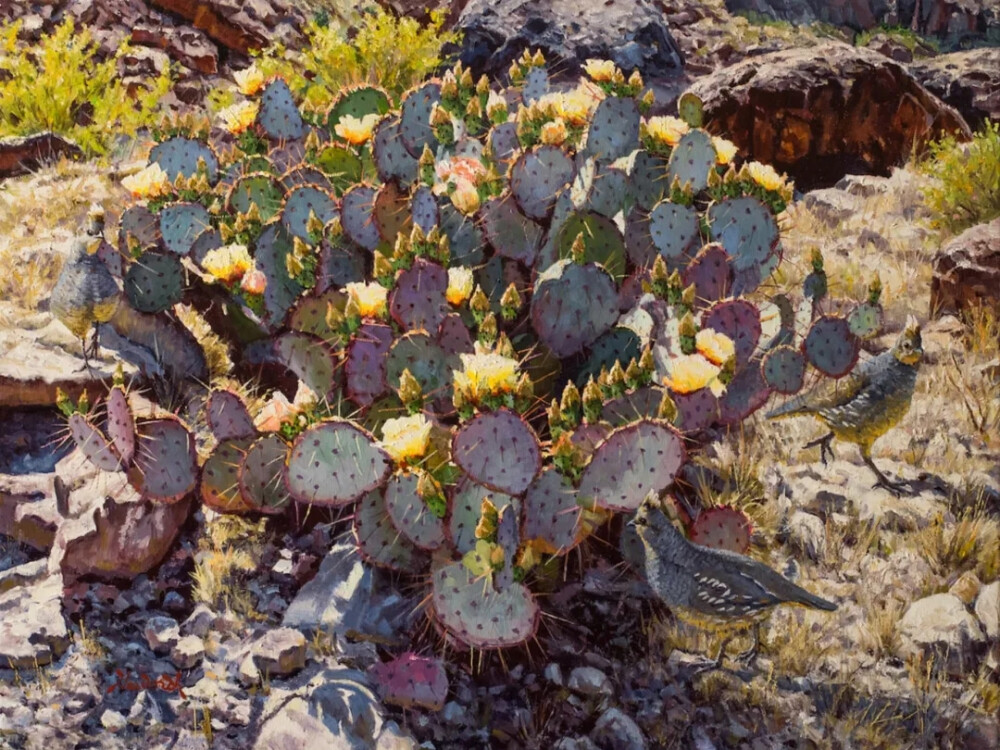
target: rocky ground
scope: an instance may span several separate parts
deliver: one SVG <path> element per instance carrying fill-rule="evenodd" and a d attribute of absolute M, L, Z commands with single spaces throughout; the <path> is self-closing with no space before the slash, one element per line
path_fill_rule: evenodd
<path fill-rule="evenodd" d="M 761 656 L 754 667 L 695 673 L 715 642 L 672 619 L 618 554 L 612 528 L 567 563 L 566 584 L 545 600 L 542 628 L 530 648 L 501 655 L 457 652 L 439 636 L 414 595 L 358 559 L 340 518 L 322 513 L 258 523 L 177 505 L 157 507 L 101 483 L 87 462 L 61 439 L 59 417 L 50 406 L 56 389 L 104 388 L 80 371 L 78 342 L 47 313 L 47 298 L 68 244 L 91 200 L 111 205 L 123 197 L 113 168 L 64 163 L 0 186 L 0 298 L 0 697 L 0 748 L 394 748 L 551 747 L 565 750 L 636 748 L 996 748 L 1000 738 L 1000 322 L 986 314 L 970 325 L 948 312 L 968 302 L 970 267 L 988 292 L 998 232 L 986 226 L 977 237 L 950 238 L 933 228 L 922 190 L 929 178 L 911 167 L 840 178 L 800 196 L 782 218 L 786 261 L 770 292 L 800 288 L 814 247 L 823 251 L 832 295 L 860 298 L 876 271 L 884 284 L 885 335 L 871 344 L 869 355 L 889 346 L 910 313 L 924 321 L 925 358 L 912 408 L 902 424 L 876 444 L 875 460 L 884 471 L 906 482 L 915 496 L 899 498 L 875 489 L 855 447 L 835 444 L 836 460 L 826 465 L 802 445 L 822 433 L 809 419 L 769 423 L 755 416 L 739 435 L 726 436 L 687 477 L 708 503 L 740 505 L 755 523 L 751 553 L 840 605 L 836 613 L 779 610 L 766 630 Z M 369 669 L 402 644 L 419 652 L 447 655 L 450 688 L 442 709 L 392 706 L 375 693 Z M 687 59 L 713 59 L 712 68 L 755 52 L 721 52 L 733 27 L 713 36 L 712 19 L 727 13 L 722 3 L 664 3 Z M 685 28 L 713 41 L 710 54 L 691 54 L 698 44 Z M 280 405 L 257 403 L 253 410 L 263 421 Z M 996 108 L 996 92 L 967 99 Z"/>

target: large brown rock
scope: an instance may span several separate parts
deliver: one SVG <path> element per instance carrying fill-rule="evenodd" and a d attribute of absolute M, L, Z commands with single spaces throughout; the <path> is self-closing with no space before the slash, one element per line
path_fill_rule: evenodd
<path fill-rule="evenodd" d="M 979 128 L 987 119 L 1000 120 L 1000 48 L 982 48 L 943 55 L 911 64 L 908 71 L 926 88 L 941 99 L 958 110 L 972 127 Z"/>
<path fill-rule="evenodd" d="M 931 288 L 931 309 L 939 313 L 965 311 L 974 306 L 985 305 L 991 307 L 1000 315 L 1000 218 L 989 223 L 978 225 L 967 230 L 947 244 L 934 258 Z"/>
<path fill-rule="evenodd" d="M 24 137 L 11 137 L 0 139 L 0 179 L 27 174 L 36 170 L 43 165 L 57 161 L 62 158 L 80 159 L 83 153 L 76 144 L 56 134 L 47 132 Z"/>
<path fill-rule="evenodd" d="M 972 135 L 962 116 L 924 89 L 902 66 L 873 51 L 833 42 L 813 48 L 787 50 L 752 58 L 701 79 L 690 89 L 704 101 L 707 128 L 734 141 L 749 158 L 768 163 L 792 176 L 801 190 L 831 186 L 846 174 L 889 174 L 892 167 L 905 163 L 914 148 L 949 131 L 967 139 Z"/>
<path fill-rule="evenodd" d="M 186 20 L 216 42 L 230 50 L 246 55 L 255 50 L 260 50 L 277 41 L 288 41 L 302 22 L 302 17 L 291 5 L 280 0 L 148 0 L 152 5 Z"/>

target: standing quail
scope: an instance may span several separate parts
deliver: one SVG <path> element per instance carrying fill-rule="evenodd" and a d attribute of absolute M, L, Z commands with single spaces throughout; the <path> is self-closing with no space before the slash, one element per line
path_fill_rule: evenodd
<path fill-rule="evenodd" d="M 633 522 L 644 547 L 646 575 L 650 587 L 680 620 L 723 635 L 723 639 L 716 657 L 708 668 L 721 668 L 727 645 L 740 632 L 752 631 L 753 641 L 751 648 L 737 656 L 738 660 L 748 662 L 756 656 L 759 647 L 760 625 L 777 605 L 792 604 L 832 611 L 838 606 L 808 592 L 765 565 L 748 557 L 729 551 L 699 546 L 689 541 L 674 525 L 667 513 L 647 499 L 640 508 Z"/>
<path fill-rule="evenodd" d="M 57 319 L 83 342 L 84 368 L 90 368 L 89 355 L 97 355 L 97 332 L 88 353 L 87 336 L 93 325 L 109 321 L 119 305 L 119 289 L 114 277 L 97 253 L 103 239 L 104 219 L 103 209 L 95 205 L 88 214 L 89 222 L 86 234 L 76 238 L 50 297 L 50 309 Z"/>
<path fill-rule="evenodd" d="M 897 495 L 907 491 L 905 485 L 889 480 L 872 461 L 871 452 L 874 442 L 900 421 L 909 409 L 915 388 L 917 372 L 923 354 L 920 327 L 912 316 L 892 348 L 861 364 L 844 378 L 826 382 L 812 390 L 800 395 L 768 413 L 770 419 L 812 414 L 831 429 L 825 436 L 806 444 L 805 448 L 820 446 L 823 465 L 827 463 L 827 455 L 834 456 L 829 443 L 835 438 L 857 444 L 860 448 L 863 461 L 877 477 L 876 487 L 881 487 Z"/>

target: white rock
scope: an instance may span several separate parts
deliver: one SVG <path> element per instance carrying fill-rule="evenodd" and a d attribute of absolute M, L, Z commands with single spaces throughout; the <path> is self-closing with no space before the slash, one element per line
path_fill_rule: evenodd
<path fill-rule="evenodd" d="M 162 616 L 154 616 L 147 621 L 144 628 L 144 634 L 151 650 L 160 655 L 168 654 L 180 639 L 180 632 L 178 623 L 173 618 Z"/>
<path fill-rule="evenodd" d="M 302 633 L 291 628 L 279 628 L 268 632 L 253 646 L 252 651 L 254 662 L 262 674 L 272 677 L 288 675 L 298 671 L 305 665 L 306 649 L 306 639 Z"/>
<path fill-rule="evenodd" d="M 975 612 L 987 635 L 991 639 L 1000 639 L 1000 581 L 995 581 L 981 588 L 975 604 Z"/>
<path fill-rule="evenodd" d="M 117 732 L 122 730 L 127 726 L 126 717 L 116 711 L 108 709 L 104 711 L 101 717 L 101 723 L 104 728 L 112 732 Z"/>
<path fill-rule="evenodd" d="M 795 510 L 789 518 L 787 524 L 789 537 L 793 544 L 806 553 L 813 561 L 819 561 L 825 558 L 827 543 L 825 526 L 822 520 L 813 514 Z"/>
<path fill-rule="evenodd" d="M 171 662 L 179 668 L 184 670 L 191 669 L 201 662 L 204 656 L 205 650 L 204 644 L 202 638 L 194 635 L 189 635 L 180 638 L 171 651 L 170 658 Z"/>
<path fill-rule="evenodd" d="M 945 593 L 933 595 L 912 603 L 901 619 L 898 626 L 900 637 L 899 655 L 904 658 L 918 654 L 942 658 L 949 674 L 956 677 L 971 673 L 978 660 L 978 651 L 985 641 L 985 637 L 977 620 L 954 595 Z"/>

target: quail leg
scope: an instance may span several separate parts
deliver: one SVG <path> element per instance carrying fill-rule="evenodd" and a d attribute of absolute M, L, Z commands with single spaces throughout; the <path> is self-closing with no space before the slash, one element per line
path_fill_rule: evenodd
<path fill-rule="evenodd" d="M 802 449 L 807 449 L 818 446 L 820 447 L 821 455 L 821 461 L 824 466 L 827 465 L 827 454 L 829 454 L 831 460 L 835 457 L 830 446 L 835 434 L 831 432 L 826 435 L 810 442 L 804 445 Z"/>
<path fill-rule="evenodd" d="M 712 660 L 704 664 L 698 666 L 693 669 L 693 674 L 698 675 L 714 671 L 722 668 L 727 647 L 732 640 L 732 636 L 726 636 L 720 643 L 716 657 Z"/>
<path fill-rule="evenodd" d="M 891 480 L 882 473 L 874 463 L 867 451 L 862 450 L 862 457 L 864 462 L 872 471 L 878 479 L 872 488 L 881 488 L 885 489 L 895 496 L 898 497 L 905 494 L 909 496 L 913 494 L 907 486 L 901 482 L 895 482 Z"/>
<path fill-rule="evenodd" d="M 90 359 L 92 347 L 88 345 L 87 338 L 87 333 L 85 333 L 81 339 L 82 347 L 82 355 L 84 363 L 81 367 L 77 368 L 77 372 L 87 371 L 92 372 L 93 368 Z"/>
<path fill-rule="evenodd" d="M 752 629 L 752 642 L 751 647 L 735 656 L 735 660 L 746 665 L 751 664 L 758 654 L 760 645 L 760 626 L 758 622 Z"/>

